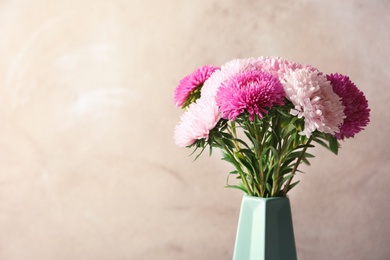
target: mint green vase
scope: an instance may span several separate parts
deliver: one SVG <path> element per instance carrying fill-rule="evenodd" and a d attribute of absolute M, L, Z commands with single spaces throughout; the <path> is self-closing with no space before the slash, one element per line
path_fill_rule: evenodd
<path fill-rule="evenodd" d="M 242 201 L 237 231 L 233 260 L 297 260 L 296 252 L 293 228 L 290 204 L 288 197 L 259 198 L 245 195 Z"/>

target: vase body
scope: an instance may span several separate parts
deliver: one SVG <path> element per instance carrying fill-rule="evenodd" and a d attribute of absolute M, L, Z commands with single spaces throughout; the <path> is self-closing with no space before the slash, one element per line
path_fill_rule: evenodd
<path fill-rule="evenodd" d="M 233 260 L 297 260 L 290 204 L 288 197 L 259 198 L 245 195 L 242 201 L 236 237 Z"/>

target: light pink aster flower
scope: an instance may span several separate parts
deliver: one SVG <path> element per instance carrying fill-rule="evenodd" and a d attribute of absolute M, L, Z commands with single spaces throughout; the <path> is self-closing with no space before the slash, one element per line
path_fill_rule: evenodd
<path fill-rule="evenodd" d="M 215 127 L 218 122 L 220 118 L 220 114 L 217 106 L 214 99 L 206 98 L 199 98 L 196 102 L 191 104 L 186 112 L 181 116 L 179 124 L 175 128 L 174 136 L 175 144 L 181 147 L 188 146 L 192 144 L 197 140 L 204 139 L 208 139 L 210 131 Z"/>
<path fill-rule="evenodd" d="M 287 72 L 291 70 L 295 71 L 294 70 L 306 68 L 310 70 L 311 71 L 316 71 L 316 68 L 315 68 L 310 65 L 305 65 L 287 60 L 279 57 L 265 57 L 260 60 L 260 62 L 261 70 L 271 74 L 276 77 L 283 78 Z"/>
<path fill-rule="evenodd" d="M 278 79 L 271 75 L 257 70 L 247 70 L 237 74 L 230 79 L 223 82 L 216 95 L 216 101 L 222 114 L 222 117 L 233 121 L 240 115 L 246 111 L 250 116 L 250 120 L 253 121 L 256 114 L 261 118 L 275 105 L 283 105 L 285 96 L 283 87 Z"/>
<path fill-rule="evenodd" d="M 215 71 L 220 68 L 211 65 L 207 65 L 199 68 L 192 73 L 183 78 L 175 89 L 174 92 L 174 101 L 176 106 L 179 107 L 188 105 L 197 99 L 200 95 L 200 90 L 205 82 L 211 75 Z M 195 96 L 194 100 L 189 100 L 189 99 L 193 93 Z"/>
<path fill-rule="evenodd" d="M 345 117 L 344 108 L 339 96 L 333 92 L 331 84 L 324 75 L 317 71 L 313 71 L 308 68 L 305 68 L 287 72 L 282 82 L 288 99 L 292 102 L 295 108 L 290 111 L 291 114 L 300 117 L 298 118 L 304 117 L 305 127 L 303 131 L 299 133 L 310 137 L 312 132 L 316 130 L 326 133 L 334 134 L 339 132 L 339 126 L 342 124 Z"/>
<path fill-rule="evenodd" d="M 340 128 L 340 132 L 335 134 L 336 138 L 340 140 L 341 139 L 353 137 L 356 134 L 362 130 L 367 126 L 370 120 L 370 111 L 367 100 L 364 95 L 348 77 L 337 73 L 335 74 L 327 75 L 327 80 L 329 80 L 332 86 L 333 90 L 337 95 L 341 97 L 342 103 L 345 107 L 344 112 L 346 116 L 343 123 Z"/>

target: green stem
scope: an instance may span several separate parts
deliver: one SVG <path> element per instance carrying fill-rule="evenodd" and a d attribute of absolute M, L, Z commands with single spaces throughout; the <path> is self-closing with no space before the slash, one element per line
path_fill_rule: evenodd
<path fill-rule="evenodd" d="M 313 138 L 313 136 L 311 136 L 307 142 L 305 147 L 303 149 L 298 159 L 297 160 L 296 164 L 295 164 L 293 169 L 291 178 L 288 179 L 284 187 L 283 192 L 283 193 L 285 197 L 289 189 L 289 186 L 293 178 L 294 177 L 298 167 L 305 154 L 308 147 Z"/>
<path fill-rule="evenodd" d="M 235 121 L 231 122 L 231 127 L 228 127 L 227 130 L 233 137 L 233 142 L 238 154 L 241 155 L 242 158 L 245 158 L 245 156 L 240 150 L 242 149 L 237 141 L 237 134 L 236 132 Z M 255 176 L 255 173 L 251 171 L 253 170 L 247 168 L 247 171 L 250 175 L 253 181 L 252 184 L 252 189 L 255 194 L 260 197 L 261 195 L 261 191 L 259 191 L 257 183 Z M 248 182 L 247 185 L 249 185 Z"/>
<path fill-rule="evenodd" d="M 261 156 L 260 141 L 259 137 L 256 132 L 256 141 L 258 142 L 259 146 L 258 152 L 257 157 L 258 155 L 259 173 L 260 177 L 259 179 L 260 185 L 260 189 L 261 197 L 265 196 L 264 195 L 265 182 L 265 178 L 264 173 L 262 169 L 262 165 L 261 160 L 262 160 Z"/>
<path fill-rule="evenodd" d="M 285 137 L 283 140 L 283 144 L 280 140 L 279 142 L 278 159 L 276 171 L 275 171 L 273 183 L 271 195 L 273 197 L 277 195 L 279 188 L 279 178 L 281 165 L 285 155 L 285 153 L 288 148 L 288 137 Z"/>
<path fill-rule="evenodd" d="M 242 169 L 237 169 L 240 175 L 244 185 L 247 189 L 247 191 L 248 195 L 253 196 L 253 192 L 250 186 L 249 185 L 244 172 L 243 173 Z M 241 164 L 237 161 L 235 156 L 233 152 L 221 141 L 219 143 L 224 150 L 236 161 L 237 165 L 239 165 Z"/>
<path fill-rule="evenodd" d="M 231 127 L 228 127 L 227 130 L 229 134 L 233 136 L 233 142 L 237 151 L 238 152 L 242 155 L 243 155 L 242 152 L 240 152 L 241 149 L 237 141 L 237 137 L 235 123 L 234 121 L 232 122 L 231 123 Z"/>

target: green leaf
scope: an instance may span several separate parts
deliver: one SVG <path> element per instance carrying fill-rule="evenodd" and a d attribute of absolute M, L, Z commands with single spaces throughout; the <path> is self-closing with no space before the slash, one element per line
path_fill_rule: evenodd
<path fill-rule="evenodd" d="M 313 139 L 313 141 L 321 145 L 327 149 L 330 149 L 329 145 L 322 140 L 316 137 L 316 138 Z"/>
<path fill-rule="evenodd" d="M 243 131 L 246 136 L 249 140 L 253 140 L 253 136 L 251 135 L 249 131 Z"/>
<path fill-rule="evenodd" d="M 231 134 L 224 132 L 219 132 L 222 136 L 223 137 L 227 139 L 232 140 L 233 138 Z"/>
<path fill-rule="evenodd" d="M 286 157 L 288 158 L 284 159 L 284 161 L 281 167 L 282 169 L 287 167 L 298 157 Z"/>
<path fill-rule="evenodd" d="M 221 141 L 230 149 L 233 150 L 235 147 L 235 145 L 232 139 L 228 139 L 226 138 Z"/>
<path fill-rule="evenodd" d="M 289 156 L 285 157 L 292 160 L 296 160 L 295 159 L 300 157 L 302 153 L 302 151 L 295 151 L 297 152 L 293 152 L 287 155 Z"/>
<path fill-rule="evenodd" d="M 304 155 L 304 157 L 308 158 L 312 158 L 316 157 L 312 154 L 306 152 Z"/>
<path fill-rule="evenodd" d="M 287 174 L 286 176 L 285 174 L 280 182 L 282 184 L 292 177 L 293 177 L 293 174 Z"/>
<path fill-rule="evenodd" d="M 229 172 L 229 174 L 238 174 L 240 173 L 236 170 L 232 170 L 234 171 Z"/>
<path fill-rule="evenodd" d="M 270 194 L 272 190 L 272 186 L 267 182 L 265 185 L 266 191 Z"/>
<path fill-rule="evenodd" d="M 227 153 L 223 153 L 222 161 L 223 160 L 224 160 L 231 163 L 232 164 L 237 168 L 239 165 L 235 159 L 229 154 Z"/>
<path fill-rule="evenodd" d="M 287 193 L 289 191 L 297 185 L 300 181 L 299 180 L 289 185 L 287 189 Z"/>
<path fill-rule="evenodd" d="M 249 160 L 249 162 L 246 160 L 250 158 L 241 155 L 240 153 L 236 152 L 235 155 L 240 164 L 241 164 L 249 170 L 247 171 L 252 171 L 253 168 L 250 162 Z"/>
<path fill-rule="evenodd" d="M 271 150 L 274 157 L 274 162 L 278 162 L 279 160 L 279 155 L 275 148 L 271 146 L 268 148 Z"/>
<path fill-rule="evenodd" d="M 293 168 L 294 167 L 282 167 L 280 171 L 280 174 L 283 175 L 287 174 L 292 172 Z"/>
<path fill-rule="evenodd" d="M 191 154 L 188 156 L 192 156 L 196 151 L 197 153 L 198 149 L 202 149 L 200 151 L 196 156 L 193 161 L 196 161 L 204 151 L 207 146 L 207 142 L 206 144 L 200 144 L 197 146 L 195 148 Z M 210 148 L 211 149 L 212 149 L 211 145 Z M 200 146 L 203 145 L 203 147 Z"/>
<path fill-rule="evenodd" d="M 255 154 L 252 150 L 243 148 L 244 149 L 240 149 L 239 152 L 244 154 L 246 156 L 251 158 L 256 156 L 255 155 Z"/>
<path fill-rule="evenodd" d="M 313 140 L 317 143 L 321 145 L 332 152 L 337 155 L 340 146 L 336 137 L 332 136 L 331 134 L 327 134 L 316 132 L 315 131 L 315 136 Z"/>
<path fill-rule="evenodd" d="M 242 140 L 237 138 L 237 139 L 234 140 L 243 145 L 248 149 L 250 149 L 247 143 L 243 141 Z"/>
<path fill-rule="evenodd" d="M 213 156 L 212 155 L 212 146 L 210 146 L 209 149 L 209 157 Z"/>
<path fill-rule="evenodd" d="M 311 165 L 307 158 L 305 157 L 302 158 L 303 163 L 304 163 L 309 166 Z"/>
<path fill-rule="evenodd" d="M 290 122 L 286 127 L 285 126 L 282 133 L 282 137 L 284 138 L 294 130 L 296 129 L 296 126 L 292 123 L 294 122 Z"/>
<path fill-rule="evenodd" d="M 308 147 L 306 148 L 311 148 L 316 147 L 314 145 L 310 144 L 301 144 L 303 145 L 299 145 L 294 148 L 294 150 L 303 148 Z"/>
<path fill-rule="evenodd" d="M 229 188 L 236 189 L 240 190 L 246 193 L 248 193 L 246 189 L 244 187 L 236 185 L 226 185 L 225 188 Z"/>
<path fill-rule="evenodd" d="M 340 146 L 336 138 L 337 137 L 331 136 L 329 138 L 329 147 L 332 152 L 337 155 L 338 153 L 338 151 Z"/>

